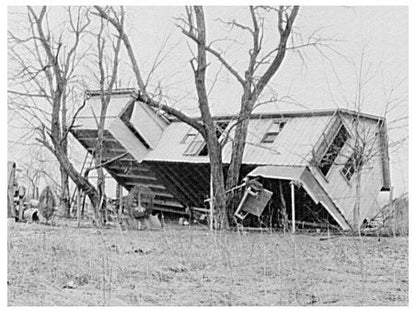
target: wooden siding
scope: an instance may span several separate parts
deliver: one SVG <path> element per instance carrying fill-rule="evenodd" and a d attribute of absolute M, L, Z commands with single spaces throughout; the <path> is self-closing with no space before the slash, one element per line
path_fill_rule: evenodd
<path fill-rule="evenodd" d="M 342 169 L 347 159 L 353 153 L 350 145 L 346 144 L 325 178 L 315 166 L 311 166 L 311 171 L 319 182 L 324 188 L 350 224 L 352 224 L 353 218 L 353 211 L 356 195 L 355 197 L 356 173 L 349 182 L 342 174 Z M 379 193 L 383 185 L 383 168 L 380 153 L 377 153 L 365 167 L 362 172 L 361 183 L 361 201 L 360 220 L 372 218 L 379 210 L 376 200 Z M 367 130 L 367 135 L 373 138 L 379 130 L 379 123 L 369 120 L 359 120 Z M 352 124 L 352 118 L 343 116 L 343 121 L 351 133 L 350 143 L 355 137 Z M 379 148 L 379 144 L 380 136 L 376 136 L 375 148 Z"/>
<path fill-rule="evenodd" d="M 162 119 L 156 116 L 155 112 L 148 107 L 144 104 L 136 101 L 135 103 L 130 121 L 132 125 L 145 140 L 149 144 L 151 148 L 154 148 L 158 143 L 167 125 Z"/>

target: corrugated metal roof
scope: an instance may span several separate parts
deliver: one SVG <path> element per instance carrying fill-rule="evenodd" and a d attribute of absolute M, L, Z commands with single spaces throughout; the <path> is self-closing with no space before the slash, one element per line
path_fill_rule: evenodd
<path fill-rule="evenodd" d="M 332 115 L 324 115 L 320 116 L 296 117 L 281 119 L 287 122 L 273 143 L 260 143 L 263 137 L 271 125 L 275 118 L 251 119 L 249 123 L 246 149 L 244 154 L 243 163 L 248 164 L 263 164 L 286 165 L 306 165 L 310 159 L 312 148 L 317 141 L 330 119 Z M 183 162 L 196 163 L 203 163 L 208 161 L 208 156 L 185 156 L 183 155 L 189 144 L 181 144 L 181 141 L 190 129 L 190 126 L 181 122 L 172 122 L 165 130 L 157 146 L 145 156 L 144 160 L 155 161 Z M 229 163 L 231 157 L 232 145 L 231 140 L 223 147 L 223 162 Z"/>

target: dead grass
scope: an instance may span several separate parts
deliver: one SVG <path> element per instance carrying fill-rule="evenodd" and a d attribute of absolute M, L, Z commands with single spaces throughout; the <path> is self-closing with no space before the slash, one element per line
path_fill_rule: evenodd
<path fill-rule="evenodd" d="M 408 305 L 408 237 L 387 238 L 365 237 L 361 239 L 341 236 L 327 238 L 327 234 L 311 235 L 289 235 L 281 233 L 254 233 L 244 234 L 233 232 L 211 233 L 196 226 L 191 227 L 167 226 L 163 231 L 122 231 L 118 228 L 98 229 L 86 227 L 77 230 L 75 223 L 57 220 L 57 226 L 47 226 L 39 224 L 16 224 L 13 229 L 9 229 L 8 246 L 8 304 L 12 306 L 29 305 L 117 305 L 290 305 Z"/>

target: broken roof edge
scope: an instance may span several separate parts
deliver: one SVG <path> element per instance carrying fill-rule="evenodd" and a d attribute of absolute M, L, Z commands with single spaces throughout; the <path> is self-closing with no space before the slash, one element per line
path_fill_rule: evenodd
<path fill-rule="evenodd" d="M 343 108 L 333 108 L 329 109 L 313 109 L 309 110 L 287 111 L 276 112 L 258 113 L 253 113 L 250 115 L 250 119 L 263 119 L 280 118 L 303 117 L 329 116 L 331 116 L 338 113 L 363 118 L 371 120 L 378 122 L 382 121 L 383 122 L 385 121 L 385 117 L 370 114 L 352 110 Z M 237 119 L 238 114 L 228 114 L 226 115 L 219 115 L 211 116 L 215 120 L 228 120 Z M 182 121 L 172 116 L 171 119 L 172 122 L 182 122 Z M 200 120 L 200 117 L 196 117 L 194 118 Z"/>

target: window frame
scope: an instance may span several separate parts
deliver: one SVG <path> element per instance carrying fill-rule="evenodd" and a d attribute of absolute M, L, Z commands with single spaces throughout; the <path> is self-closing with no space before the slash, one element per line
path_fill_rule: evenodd
<path fill-rule="evenodd" d="M 184 151 L 182 156 L 198 156 L 202 157 L 208 155 L 208 153 L 201 154 L 205 149 L 207 144 L 201 134 L 195 129 L 191 127 L 185 135 L 180 142 L 180 144 L 189 144 Z M 231 122 L 230 120 L 219 120 L 214 122 L 216 129 L 217 133 L 217 137 L 220 142 L 225 139 L 224 132 L 229 126 L 230 126 Z M 220 132 L 217 127 L 219 122 L 227 125 L 224 127 L 218 126 L 224 131 L 222 132 Z M 193 139 L 188 143 L 187 142 L 190 137 Z M 200 146 L 193 147 L 198 144 Z"/>
<path fill-rule="evenodd" d="M 341 122 L 335 134 L 326 148 L 324 153 L 322 155 L 317 163 L 317 168 L 322 175 L 327 179 L 327 178 L 332 170 L 336 161 L 336 160 L 339 156 L 346 143 L 351 137 L 351 135 L 348 130 L 346 126 Z M 342 128 L 344 128 L 345 129 L 346 137 L 342 145 L 339 149 L 336 155 L 333 160 L 329 166 L 329 167 L 325 174 L 322 170 L 322 162 L 329 150 L 333 145 Z"/>
<path fill-rule="evenodd" d="M 197 130 L 191 127 L 190 128 L 182 139 L 181 138 L 180 144 L 187 144 L 188 139 L 191 137 L 193 138 L 191 140 L 188 144 L 192 143 L 196 136 L 197 138 L 198 134 Z"/>
<path fill-rule="evenodd" d="M 269 125 L 268 129 L 263 136 L 260 142 L 261 143 L 269 144 L 273 144 L 280 133 L 281 133 L 287 122 L 287 120 L 275 119 L 276 120 L 272 120 L 271 124 Z M 273 129 L 274 130 L 270 130 L 277 124 L 279 124 L 279 128 L 277 131 Z M 273 138 L 271 141 L 270 137 L 274 137 Z"/>
<path fill-rule="evenodd" d="M 354 153 L 348 158 L 348 159 L 344 165 L 340 170 L 341 173 L 348 183 L 351 182 L 352 179 L 355 173 L 355 170 L 353 161 Z M 349 178 L 348 175 L 348 174 L 350 174 Z M 347 168 L 349 169 L 346 169 Z"/>
<path fill-rule="evenodd" d="M 199 156 L 198 154 L 200 153 L 206 144 L 206 143 L 203 139 L 201 134 L 197 134 L 193 139 L 188 145 L 183 153 L 183 156 Z M 201 137 L 201 139 L 198 138 Z M 191 152 L 192 150 L 192 154 Z"/>

